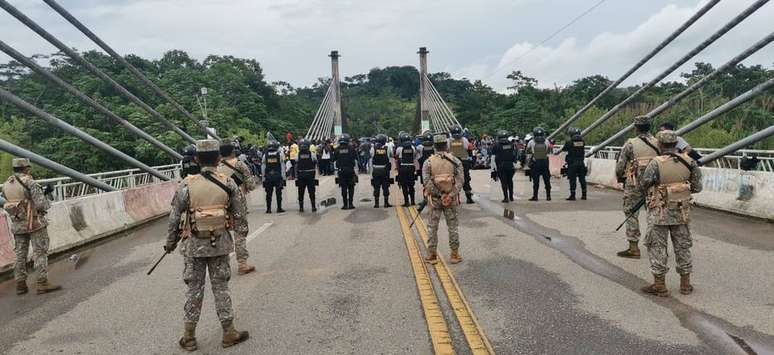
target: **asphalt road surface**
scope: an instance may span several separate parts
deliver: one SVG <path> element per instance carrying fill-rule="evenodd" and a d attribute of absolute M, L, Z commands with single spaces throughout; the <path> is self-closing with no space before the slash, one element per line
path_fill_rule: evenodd
<path fill-rule="evenodd" d="M 622 232 L 612 232 L 622 218 L 620 192 L 591 187 L 588 201 L 566 202 L 566 182 L 555 180 L 554 201 L 527 202 L 528 181 L 517 175 L 518 201 L 503 205 L 498 184 L 488 180 L 488 171 L 473 171 L 476 204 L 463 206 L 460 218 L 462 264 L 434 268 L 411 262 L 422 255 L 411 252 L 413 243 L 424 256 L 423 227 L 428 213 L 415 229 L 402 228 L 414 210 L 373 208 L 369 178 L 361 174 L 354 211 L 341 211 L 341 198 L 331 177 L 321 178 L 319 200 L 334 197 L 338 203 L 315 213 L 298 214 L 295 187 L 285 190 L 285 214 L 264 214 L 263 191 L 251 194 L 249 252 L 258 272 L 238 277 L 233 259 L 231 288 L 237 327 L 251 332 L 248 342 L 225 350 L 220 347 L 221 332 L 210 293 L 206 297 L 197 333 L 201 353 L 268 354 L 428 354 L 444 349 L 463 354 L 491 351 L 502 354 L 567 353 L 602 354 L 774 354 L 774 224 L 703 209 L 693 210 L 694 295 L 684 296 L 678 293 L 679 277 L 672 271 L 666 276 L 672 297 L 656 298 L 642 294 L 638 289 L 651 280 L 647 260 L 618 259 L 614 253 L 627 246 Z M 51 263 L 50 279 L 65 286 L 63 291 L 46 295 L 15 296 L 13 280 L 0 282 L 0 352 L 11 354 L 63 353 L 68 354 L 180 354 L 177 342 L 182 333 L 184 285 L 181 279 L 182 259 L 178 253 L 168 256 L 151 276 L 144 275 L 161 254 L 167 224 L 163 218 L 125 234 L 75 252 L 77 263 L 66 255 Z M 439 252 L 448 261 L 447 230 L 442 223 Z M 393 187 L 392 204 L 402 203 L 399 191 Z M 450 307 L 453 300 L 462 300 L 464 306 Z"/>

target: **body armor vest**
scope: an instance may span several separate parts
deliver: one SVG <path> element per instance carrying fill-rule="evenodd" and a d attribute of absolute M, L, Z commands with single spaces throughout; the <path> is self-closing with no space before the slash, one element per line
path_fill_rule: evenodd
<path fill-rule="evenodd" d="M 265 155 L 264 161 L 265 169 L 268 174 L 281 174 L 283 167 L 280 160 L 280 155 L 279 151 L 267 151 Z"/>
<path fill-rule="evenodd" d="M 583 160 L 585 157 L 585 142 L 581 139 L 573 139 L 570 143 L 570 147 L 566 156 L 572 160 Z"/>
<path fill-rule="evenodd" d="M 427 144 L 423 143 L 422 148 L 422 157 L 423 161 L 429 159 L 429 157 L 433 155 L 434 151 L 432 144 Z"/>
<path fill-rule="evenodd" d="M 543 160 L 548 159 L 548 146 L 544 143 L 535 143 L 532 149 L 533 151 L 533 159 L 538 160 Z"/>
<path fill-rule="evenodd" d="M 403 147 L 401 153 L 401 165 L 405 166 L 409 165 L 413 166 L 414 164 L 414 148 L 412 147 Z"/>
<path fill-rule="evenodd" d="M 467 147 L 465 147 L 464 142 L 462 138 L 458 139 L 452 139 L 450 142 L 450 152 L 456 157 L 461 160 L 468 160 L 468 154 Z"/>
<path fill-rule="evenodd" d="M 355 158 L 354 154 L 351 149 L 347 146 L 339 146 L 336 151 L 337 156 L 336 157 L 336 163 L 338 168 L 354 168 L 355 164 Z"/>
<path fill-rule="evenodd" d="M 312 152 L 308 151 L 303 151 L 299 152 L 297 166 L 298 171 L 315 171 L 315 163 L 312 157 Z"/>
<path fill-rule="evenodd" d="M 644 172 L 645 169 L 652 159 L 659 155 L 659 152 L 654 149 L 644 142 L 639 136 L 628 140 L 627 143 L 631 144 L 633 148 L 633 161 L 627 162 L 627 184 L 630 184 L 635 187 L 637 183 L 637 177 Z M 658 141 L 652 136 L 649 135 L 645 137 L 654 147 L 658 147 Z"/>
<path fill-rule="evenodd" d="M 234 158 L 224 159 L 224 163 L 219 164 L 218 169 L 217 167 L 217 172 L 233 179 L 234 175 L 237 171 L 226 165 L 226 163 L 234 167 L 236 167 L 239 161 L 235 156 Z M 243 182 L 235 178 L 235 182 L 240 186 Z"/>
<path fill-rule="evenodd" d="M 374 149 L 374 155 L 372 158 L 372 165 L 375 167 L 385 167 L 388 163 L 388 155 L 386 146 L 381 146 L 377 145 Z"/>
<path fill-rule="evenodd" d="M 6 199 L 4 207 L 5 211 L 10 215 L 14 225 L 14 233 L 29 233 L 34 232 L 44 227 L 46 222 L 38 216 L 36 207 L 29 192 L 22 184 L 22 177 L 13 174 L 6 182 L 3 186 L 3 193 Z M 28 181 L 23 183 L 28 187 L 35 182 L 30 178 Z"/>
<path fill-rule="evenodd" d="M 192 235 L 198 238 L 211 238 L 220 234 L 230 228 L 230 217 L 227 211 L 227 207 L 229 203 L 229 194 L 217 185 L 201 175 L 192 175 L 183 180 L 188 187 L 189 193 L 189 208 L 188 212 L 190 220 Z M 215 178 L 226 185 L 227 177 L 223 174 L 218 173 L 211 176 Z"/>
<path fill-rule="evenodd" d="M 509 144 L 500 144 L 497 150 L 495 156 L 497 164 L 507 162 L 513 162 L 515 157 L 514 149 L 512 144 L 508 143 Z"/>
<path fill-rule="evenodd" d="M 677 222 L 683 224 L 687 224 L 689 220 L 688 215 L 690 210 L 691 194 L 691 187 L 690 182 L 691 170 L 676 158 L 671 156 L 658 156 L 653 159 L 659 167 L 659 182 L 650 188 L 647 195 L 648 208 L 652 211 L 652 214 L 655 218 L 655 223 L 671 224 Z M 691 163 L 692 159 L 686 155 L 679 154 L 685 161 Z"/>

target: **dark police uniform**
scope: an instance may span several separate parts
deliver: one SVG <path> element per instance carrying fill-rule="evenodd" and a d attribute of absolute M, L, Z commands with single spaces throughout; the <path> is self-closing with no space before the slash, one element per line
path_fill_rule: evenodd
<path fill-rule="evenodd" d="M 357 163 L 358 155 L 354 148 L 348 144 L 340 144 L 334 151 L 333 159 L 337 170 L 338 177 L 338 183 L 340 187 L 344 206 L 343 209 L 353 209 L 354 207 L 353 203 L 356 180 L 356 176 L 355 167 Z"/>
<path fill-rule="evenodd" d="M 513 177 L 515 172 L 514 165 L 517 159 L 517 154 L 513 145 L 507 138 L 500 138 L 493 148 L 492 151 L 494 162 L 493 166 L 495 167 L 501 186 L 503 193 L 503 202 L 513 201 L 514 188 Z"/>
<path fill-rule="evenodd" d="M 308 191 L 313 213 L 317 211 L 316 204 L 316 170 L 317 160 L 315 155 L 311 153 L 308 146 L 299 151 L 296 162 L 297 176 L 296 185 L 298 189 L 299 211 L 304 212 L 304 197 L 305 191 Z"/>
<path fill-rule="evenodd" d="M 567 152 L 565 159 L 567 166 L 567 175 L 570 187 L 570 196 L 567 200 L 575 200 L 578 180 L 580 182 L 582 193 L 582 199 L 585 200 L 587 196 L 586 168 L 585 163 L 585 142 L 580 134 L 576 134 L 572 136 L 571 141 L 565 144 L 563 148 L 563 151 Z"/>
<path fill-rule="evenodd" d="M 277 212 L 285 212 L 282 208 L 282 191 L 285 179 L 285 167 L 284 154 L 274 147 L 264 153 L 262 169 L 262 174 L 264 177 L 263 185 L 266 193 L 266 201 L 267 213 L 271 213 L 272 196 L 276 191 Z"/>

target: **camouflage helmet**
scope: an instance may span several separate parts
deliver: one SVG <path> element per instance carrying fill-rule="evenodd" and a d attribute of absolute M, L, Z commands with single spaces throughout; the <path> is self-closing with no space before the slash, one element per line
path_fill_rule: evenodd
<path fill-rule="evenodd" d="M 669 130 L 663 130 L 665 131 L 661 131 L 656 134 L 656 138 L 658 139 L 659 143 L 663 144 L 672 145 L 677 143 L 678 139 L 678 137 L 675 131 Z"/>
<path fill-rule="evenodd" d="M 15 168 L 24 168 L 31 167 L 30 160 L 26 158 L 14 158 L 12 161 L 12 167 Z"/>
<path fill-rule="evenodd" d="M 437 133 L 433 135 L 433 143 L 436 144 L 446 144 L 448 139 L 448 136 L 444 133 Z"/>
<path fill-rule="evenodd" d="M 219 152 L 220 148 L 220 144 L 218 140 L 212 139 L 205 139 L 201 140 L 196 140 L 196 150 L 198 153 L 213 152 Z"/>

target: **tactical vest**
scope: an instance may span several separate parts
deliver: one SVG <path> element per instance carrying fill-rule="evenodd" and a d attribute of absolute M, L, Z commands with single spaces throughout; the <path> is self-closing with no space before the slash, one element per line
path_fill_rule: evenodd
<path fill-rule="evenodd" d="M 230 158 L 228 159 L 224 159 L 221 163 L 217 168 L 217 172 L 233 179 L 237 171 L 225 164 L 228 164 L 236 168 L 239 161 L 237 158 Z M 239 179 L 234 179 L 238 186 L 244 182 Z"/>
<path fill-rule="evenodd" d="M 401 165 L 405 166 L 409 165 L 413 166 L 414 164 L 414 148 L 412 147 L 403 147 L 401 153 Z"/>
<path fill-rule="evenodd" d="M 423 143 L 422 148 L 422 155 L 421 157 L 423 161 L 429 159 L 429 157 L 433 155 L 434 153 L 434 149 L 432 145 L 433 144 L 427 144 Z"/>
<path fill-rule="evenodd" d="M 297 169 L 300 171 L 315 171 L 315 163 L 312 157 L 312 153 L 309 151 L 301 151 L 298 156 Z"/>
<path fill-rule="evenodd" d="M 496 150 L 495 156 L 497 163 L 509 162 L 513 162 L 515 158 L 515 153 L 512 144 L 508 143 L 509 144 L 499 144 L 499 149 Z"/>
<path fill-rule="evenodd" d="M 388 156 L 387 149 L 385 146 L 381 146 L 377 145 L 374 150 L 374 155 L 372 158 L 372 163 L 373 167 L 386 167 L 389 161 Z"/>
<path fill-rule="evenodd" d="M 22 184 L 20 176 L 12 175 L 3 186 L 3 193 L 6 199 L 6 202 L 3 207 L 11 217 L 14 224 L 14 232 L 32 233 L 38 230 L 45 226 L 44 221 L 41 221 L 36 214 L 36 207 L 32 201 L 30 193 Z M 33 181 L 25 182 L 28 188 Z"/>
<path fill-rule="evenodd" d="M 648 208 L 652 210 L 652 214 L 656 219 L 655 224 L 675 222 L 682 224 L 688 224 L 688 213 L 690 209 L 690 203 L 692 199 L 690 181 L 691 171 L 682 162 L 671 156 L 666 155 L 653 158 L 658 166 L 659 172 L 659 182 L 650 188 L 647 195 Z M 686 162 L 691 163 L 692 159 L 684 154 L 679 154 Z"/>
<path fill-rule="evenodd" d="M 633 149 L 633 161 L 627 162 L 627 185 L 636 186 L 637 182 L 637 178 L 645 169 L 652 159 L 659 155 L 659 152 L 654 149 L 643 141 L 639 136 L 628 140 L 627 143 L 632 145 Z M 654 147 L 658 147 L 658 141 L 652 136 L 649 135 L 645 137 Z"/>
<path fill-rule="evenodd" d="M 336 163 L 338 168 L 354 168 L 355 164 L 355 158 L 353 153 L 348 146 L 339 146 L 336 150 Z"/>
<path fill-rule="evenodd" d="M 188 214 L 193 237 L 205 239 L 215 237 L 221 235 L 230 228 L 230 217 L 227 211 L 227 207 L 229 203 L 229 194 L 216 184 L 199 174 L 190 176 L 183 180 L 188 187 L 189 195 L 189 207 Z M 227 177 L 223 174 L 218 173 L 210 175 L 226 185 Z"/>
<path fill-rule="evenodd" d="M 181 170 L 184 178 L 190 175 L 198 174 L 200 172 L 200 168 L 198 164 L 196 164 L 192 157 L 188 156 L 184 156 L 181 162 Z"/>
<path fill-rule="evenodd" d="M 456 157 L 461 160 L 468 160 L 468 153 L 467 148 L 464 144 L 464 140 L 460 138 L 461 139 L 452 139 L 450 142 L 450 152 Z"/>
<path fill-rule="evenodd" d="M 533 159 L 538 160 L 543 160 L 548 159 L 548 148 L 547 144 L 543 143 L 535 143 L 532 149 L 533 151 Z"/>
<path fill-rule="evenodd" d="M 435 154 L 429 158 L 431 177 L 433 184 L 441 195 L 441 202 L 444 207 L 448 207 L 459 202 L 458 198 L 453 198 L 457 191 L 456 187 L 455 170 L 454 158 L 452 154 L 444 152 Z"/>
<path fill-rule="evenodd" d="M 572 160 L 583 160 L 585 157 L 585 143 L 582 139 L 580 140 L 573 140 L 569 143 L 570 147 L 566 156 Z"/>
<path fill-rule="evenodd" d="M 276 174 L 278 175 L 282 173 L 282 169 L 284 168 L 281 163 L 280 159 L 280 155 L 279 151 L 267 151 L 265 154 L 264 161 L 265 169 L 267 174 Z"/>

